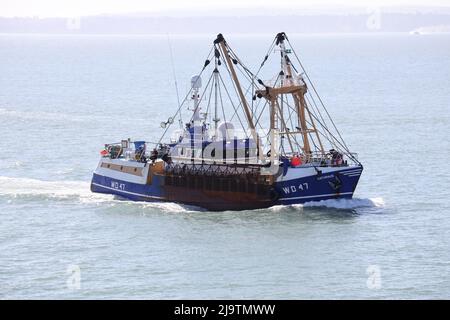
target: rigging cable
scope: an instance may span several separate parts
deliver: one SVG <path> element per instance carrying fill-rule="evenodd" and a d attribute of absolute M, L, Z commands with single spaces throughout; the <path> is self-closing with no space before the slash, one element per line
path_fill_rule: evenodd
<path fill-rule="evenodd" d="M 167 39 L 169 48 L 170 56 L 171 63 L 174 80 L 175 90 L 176 90 L 177 102 L 178 106 L 180 106 L 180 98 L 179 93 L 178 86 L 175 69 L 173 56 L 173 52 L 171 43 L 170 38 L 168 33 L 167 35 Z M 179 125 L 180 123 L 180 127 L 182 130 L 183 125 L 182 116 L 180 112 Z"/>
<path fill-rule="evenodd" d="M 235 113 L 237 117 L 242 128 L 244 132 L 246 132 L 245 128 L 241 119 L 239 116 L 238 112 L 238 108 L 236 108 L 228 91 L 226 87 L 222 77 L 220 73 L 219 74 L 219 79 L 220 79 L 225 90 L 233 108 L 235 111 L 234 115 L 233 113 L 233 118 Z"/>
<path fill-rule="evenodd" d="M 312 112 L 316 117 L 318 114 L 323 123 L 323 125 L 327 126 L 325 125 L 327 124 L 320 111 L 312 95 L 308 92 L 308 93 L 309 94 L 305 95 L 305 99 L 308 105 L 312 107 Z M 325 131 L 327 141 L 328 141 L 333 145 L 331 146 L 335 146 L 334 140 L 333 142 L 332 137 L 331 139 Z M 308 99 L 308 95 L 310 96 L 313 103 L 311 103 L 309 97 Z M 317 111 L 317 114 L 316 113 Z"/>
<path fill-rule="evenodd" d="M 183 106 L 187 99 L 190 95 L 193 89 L 191 88 L 188 92 L 179 106 L 176 112 L 173 116 L 173 118 L 177 118 L 176 117 L 181 110 L 182 106 Z M 205 63 L 199 75 L 200 77 L 208 65 L 209 63 L 209 58 L 213 50 L 213 48 L 212 47 L 205 61 Z M 170 122 L 168 126 L 167 125 L 157 144 L 158 145 L 159 145 L 167 132 L 171 125 Z"/>
<path fill-rule="evenodd" d="M 327 127 L 323 126 L 319 119 L 314 115 L 312 115 L 313 117 L 330 135 L 331 136 L 335 139 L 336 143 L 342 147 L 342 151 L 340 148 L 335 148 L 337 149 L 348 156 L 350 158 L 354 161 L 360 164 L 360 163 L 352 153 L 347 149 L 345 145 L 330 132 Z M 321 135 L 325 137 L 325 135 L 320 131 L 318 131 Z M 308 122 L 307 120 L 308 124 L 312 125 Z"/>
<path fill-rule="evenodd" d="M 349 154 L 350 152 L 347 146 L 340 133 L 330 115 L 321 98 L 317 91 L 308 74 L 302 64 L 293 47 L 288 38 L 286 36 L 286 39 L 290 46 L 299 64 L 307 78 L 313 89 L 321 104 L 328 116 L 335 129 L 339 136 L 339 138 L 343 141 L 341 141 L 345 147 L 346 150 Z"/>

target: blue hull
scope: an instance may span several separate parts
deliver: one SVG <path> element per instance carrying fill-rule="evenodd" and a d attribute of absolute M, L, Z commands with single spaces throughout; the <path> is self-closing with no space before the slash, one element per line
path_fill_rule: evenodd
<path fill-rule="evenodd" d="M 269 207 L 275 205 L 284 205 L 301 204 L 307 202 L 343 198 L 351 198 L 356 187 L 362 171 L 362 167 L 354 167 L 350 168 L 343 168 L 337 172 L 320 174 L 284 181 L 275 182 L 268 195 L 260 196 L 232 190 L 222 191 L 215 191 L 185 187 L 165 186 L 163 175 L 153 175 L 152 184 L 138 184 L 112 178 L 93 173 L 91 188 L 93 192 L 117 195 L 133 201 L 170 201 L 193 205 L 216 211 L 231 210 L 245 210 Z"/>
<path fill-rule="evenodd" d="M 277 182 L 276 187 L 277 191 L 280 196 L 276 204 L 288 205 L 295 204 L 299 204 L 311 201 L 317 201 L 341 198 L 352 198 L 362 172 L 362 167 L 357 167 L 357 169 L 354 168 L 342 170 L 336 173 L 325 174 L 305 177 L 285 182 Z"/>

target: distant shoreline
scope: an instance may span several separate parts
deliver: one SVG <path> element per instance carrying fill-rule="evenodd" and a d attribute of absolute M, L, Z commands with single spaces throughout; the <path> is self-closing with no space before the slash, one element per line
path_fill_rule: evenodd
<path fill-rule="evenodd" d="M 75 18 L 5 18 L 0 17 L 0 33 L 5 34 L 110 34 L 132 35 L 201 34 L 221 33 L 234 34 L 264 34 L 283 31 L 293 34 L 351 34 L 410 33 L 419 30 L 425 30 L 429 33 L 440 33 L 439 26 L 445 34 L 450 28 L 450 14 L 446 12 L 442 13 L 393 13 L 374 10 L 364 14 L 340 14 L 263 16 L 203 16 L 181 17 L 129 16 L 91 16 Z"/>
<path fill-rule="evenodd" d="M 0 36 L 56 36 L 79 37 L 125 37 L 123 36 L 132 37 L 160 37 L 165 39 L 168 35 L 171 37 L 210 37 L 217 33 L 180 33 L 176 34 L 170 33 L 143 33 L 139 34 L 125 33 L 42 33 L 32 32 L 28 33 L 22 32 L 14 32 L 4 33 L 0 32 Z M 407 32 L 350 32 L 346 33 L 342 32 L 336 33 L 290 33 L 290 36 L 320 37 L 337 36 L 335 37 L 343 36 L 341 37 L 350 36 L 374 36 L 372 37 L 381 36 L 422 36 L 445 35 L 450 35 L 450 32 L 415 33 L 412 31 Z M 278 30 L 274 30 L 274 32 L 254 33 L 225 33 L 229 36 L 238 37 L 255 37 L 271 35 Z"/>

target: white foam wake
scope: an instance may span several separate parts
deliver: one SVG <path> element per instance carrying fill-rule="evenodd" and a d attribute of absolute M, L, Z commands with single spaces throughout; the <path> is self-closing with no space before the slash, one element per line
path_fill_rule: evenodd
<path fill-rule="evenodd" d="M 114 196 L 105 194 L 93 193 L 90 190 L 90 183 L 85 181 L 49 181 L 26 178 L 16 178 L 0 176 L 0 196 L 8 196 L 12 198 L 25 197 L 33 197 L 58 200 L 74 199 L 82 203 L 103 203 L 108 202 L 112 205 L 136 205 L 145 208 L 153 208 L 168 212 L 181 212 L 198 211 L 202 209 L 169 202 L 138 202 L 122 200 L 117 200 Z M 300 205 L 283 206 L 281 205 L 271 207 L 271 210 L 277 212 L 282 210 L 287 207 L 295 208 L 322 207 L 341 209 L 372 208 L 385 206 L 383 198 L 354 198 L 352 199 L 335 199 L 310 202 Z"/>
<path fill-rule="evenodd" d="M 114 206 L 118 206 L 122 205 L 129 206 L 138 206 L 144 208 L 155 208 L 165 212 L 186 212 L 196 210 L 195 208 L 174 203 L 168 202 L 141 202 L 129 201 L 122 199 L 118 199 L 112 195 L 96 193 L 90 192 L 90 183 L 85 181 L 49 181 L 26 178 L 16 178 L 0 176 L 0 196 L 4 196 L 12 198 L 36 198 L 36 200 L 48 199 L 53 200 L 75 200 L 81 203 L 88 204 L 98 204 Z"/>
<path fill-rule="evenodd" d="M 0 195 L 16 197 L 25 196 L 44 196 L 50 198 L 71 198 L 76 197 L 81 200 L 90 201 L 88 200 L 99 201 L 107 201 L 112 199 L 111 196 L 100 194 L 95 194 L 90 191 L 90 186 L 88 182 L 80 181 L 48 181 L 26 178 L 16 178 L 0 176 Z"/>
<path fill-rule="evenodd" d="M 325 200 L 313 202 L 308 202 L 303 205 L 305 207 L 323 207 L 341 209 L 349 209 L 366 208 L 383 207 L 385 204 L 383 199 L 379 197 L 375 198 L 363 198 L 341 199 L 335 199 Z"/>
<path fill-rule="evenodd" d="M 341 199 L 335 199 L 307 202 L 303 204 L 287 205 L 277 205 L 270 208 L 273 212 L 279 212 L 287 208 L 301 209 L 305 208 L 320 207 L 336 209 L 343 209 L 350 210 L 360 208 L 369 208 L 384 207 L 385 204 L 383 199 L 379 197 L 375 198 L 363 198 Z"/>

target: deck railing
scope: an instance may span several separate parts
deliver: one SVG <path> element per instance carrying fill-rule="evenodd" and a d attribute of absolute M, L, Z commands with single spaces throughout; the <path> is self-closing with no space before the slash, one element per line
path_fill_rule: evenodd
<path fill-rule="evenodd" d="M 155 143 L 151 142 L 123 140 L 120 142 L 105 144 L 105 149 L 108 153 L 102 153 L 103 156 L 115 159 L 123 158 L 128 160 L 147 161 L 150 157 Z M 279 160 L 286 159 L 290 160 L 296 156 L 300 158 L 302 166 L 346 166 L 352 163 L 357 163 L 358 153 L 349 153 L 343 154 L 339 157 L 333 157 L 333 153 L 323 153 L 315 150 L 308 155 L 300 155 L 296 153 L 289 153 L 281 155 Z M 178 163 L 181 162 L 185 164 L 205 166 L 216 166 L 221 165 L 225 166 L 240 165 L 250 166 L 259 164 L 256 157 L 240 157 L 236 159 L 233 155 L 226 159 L 219 158 L 215 159 L 199 157 L 182 157 L 176 155 L 171 159 Z M 136 150 L 136 142 L 144 146 L 143 149 Z"/>

